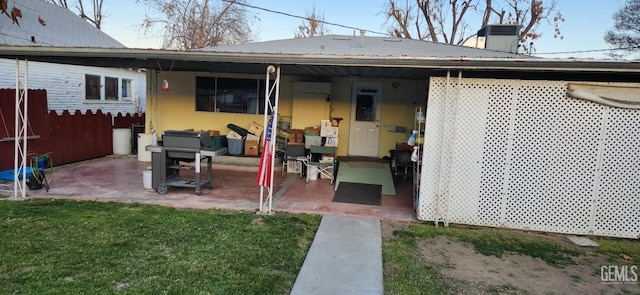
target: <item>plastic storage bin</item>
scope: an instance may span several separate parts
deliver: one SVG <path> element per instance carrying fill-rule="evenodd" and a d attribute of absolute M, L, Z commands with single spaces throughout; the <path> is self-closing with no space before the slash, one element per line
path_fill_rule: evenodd
<path fill-rule="evenodd" d="M 227 140 L 226 136 L 222 135 L 223 136 L 213 136 L 212 139 L 212 143 L 215 148 L 218 148 L 227 147 Z"/>
<path fill-rule="evenodd" d="M 229 138 L 227 139 L 228 149 L 228 153 L 231 155 L 242 155 L 244 152 L 244 138 L 242 139 L 233 139 Z"/>

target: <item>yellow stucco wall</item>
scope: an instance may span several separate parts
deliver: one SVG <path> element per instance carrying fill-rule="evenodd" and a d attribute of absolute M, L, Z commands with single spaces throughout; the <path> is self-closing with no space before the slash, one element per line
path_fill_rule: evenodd
<path fill-rule="evenodd" d="M 227 124 L 231 123 L 247 128 L 255 121 L 261 125 L 263 124 L 263 115 L 258 115 L 204 112 L 195 112 L 195 76 L 211 76 L 237 78 L 264 78 L 264 75 L 251 75 L 219 73 L 173 72 L 161 72 L 147 71 L 148 79 L 146 123 L 146 132 L 150 132 L 155 129 L 159 136 L 166 130 L 218 130 L 223 135 L 229 132 Z M 415 104 L 425 106 L 427 80 L 422 81 L 406 80 L 361 79 L 358 81 L 379 83 L 383 85 L 382 95 L 382 107 L 381 111 L 379 157 L 387 156 L 389 150 L 395 148 L 396 142 L 406 140 L 414 124 Z M 338 151 L 338 155 L 348 155 L 349 123 L 351 112 L 351 102 L 352 78 L 334 78 L 325 82 L 331 82 L 331 116 L 344 118 L 339 127 L 340 137 Z M 278 114 L 291 117 L 293 101 L 293 88 L 294 82 L 307 80 L 305 78 L 290 76 L 281 76 L 280 99 Z M 396 133 L 387 131 L 385 127 L 394 125 L 407 127 L 407 133 Z M 162 80 L 166 77 L 169 81 L 170 92 L 160 91 Z"/>

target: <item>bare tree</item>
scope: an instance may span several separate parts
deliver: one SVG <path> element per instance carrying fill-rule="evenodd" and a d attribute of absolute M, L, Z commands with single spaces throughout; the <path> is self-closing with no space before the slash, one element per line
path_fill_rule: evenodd
<path fill-rule="evenodd" d="M 307 12 L 306 18 L 300 26 L 298 26 L 298 32 L 293 33 L 295 38 L 302 38 L 325 35 L 329 31 L 324 26 L 324 13 L 317 12 L 315 5 L 311 12 Z"/>
<path fill-rule="evenodd" d="M 85 4 L 83 0 L 75 0 L 75 9 L 78 15 L 83 19 L 93 24 L 96 28 L 101 29 L 101 24 L 103 16 L 102 8 L 103 0 L 92 0 L 88 11 L 85 7 Z M 46 2 L 72 10 L 69 6 L 67 0 L 45 0 Z"/>
<path fill-rule="evenodd" d="M 554 26 L 554 37 L 563 39 L 558 25 L 565 20 L 557 9 L 555 0 L 469 0 L 465 1 L 457 0 L 417 0 L 413 2 L 409 0 L 388 0 L 386 10 L 387 22 L 391 22 L 390 34 L 400 37 L 409 38 L 414 38 L 413 32 L 417 33 L 414 39 L 428 40 L 452 44 L 461 44 L 473 36 L 472 29 L 466 20 L 479 15 L 482 22 L 472 28 L 476 30 L 488 24 L 516 24 L 522 26 L 519 37 L 522 42 L 539 38 L 541 34 L 538 30 L 538 26 L 543 22 Z"/>
<path fill-rule="evenodd" d="M 145 16 L 143 26 L 147 32 L 157 25 L 162 26 L 164 33 L 163 48 L 168 49 L 190 50 L 208 47 L 245 43 L 251 40 L 251 29 L 249 24 L 250 14 L 243 5 L 237 5 L 241 0 L 226 1 L 206 0 L 143 0 L 145 4 L 157 12 L 159 16 Z"/>
<path fill-rule="evenodd" d="M 614 22 L 614 29 L 606 32 L 604 38 L 605 42 L 619 48 L 623 48 L 628 53 L 637 52 L 640 47 L 640 0 L 627 0 L 624 6 L 617 11 L 613 16 Z M 626 55 L 613 52 L 609 54 L 613 57 L 622 57 Z"/>

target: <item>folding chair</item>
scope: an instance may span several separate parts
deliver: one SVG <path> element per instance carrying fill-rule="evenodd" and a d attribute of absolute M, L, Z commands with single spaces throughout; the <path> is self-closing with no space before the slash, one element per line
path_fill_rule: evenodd
<path fill-rule="evenodd" d="M 307 167 L 312 168 L 307 171 L 314 171 L 330 179 L 332 185 L 335 179 L 334 174 L 336 166 L 336 147 L 320 146 L 312 145 L 310 148 L 309 162 L 304 162 Z M 320 158 L 324 155 L 331 155 L 331 161 L 321 161 Z M 310 179 L 310 172 L 307 173 L 306 182 L 308 183 Z"/>
<path fill-rule="evenodd" d="M 307 159 L 304 145 L 300 144 L 287 144 L 285 148 L 283 161 L 282 162 L 283 165 L 282 170 L 282 176 L 284 177 L 285 173 L 287 173 L 287 166 L 289 161 L 299 161 L 304 163 Z M 304 174 L 302 172 L 302 168 L 304 168 L 304 164 L 301 164 L 300 177 Z"/>

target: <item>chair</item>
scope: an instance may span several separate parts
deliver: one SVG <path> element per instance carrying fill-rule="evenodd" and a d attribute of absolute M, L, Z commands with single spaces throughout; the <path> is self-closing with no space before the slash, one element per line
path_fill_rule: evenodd
<path fill-rule="evenodd" d="M 283 178 L 286 172 L 287 174 L 287 167 L 290 161 L 299 161 L 304 163 L 307 159 L 304 145 L 300 144 L 287 144 L 284 151 L 284 157 L 282 163 L 283 165 L 282 170 L 282 174 Z M 300 177 L 304 174 L 302 173 L 302 169 L 304 165 L 301 164 Z"/>
<path fill-rule="evenodd" d="M 308 183 L 310 179 L 311 175 L 310 171 L 315 171 L 328 178 L 331 180 L 331 184 L 333 184 L 335 180 L 334 174 L 336 170 L 336 147 L 321 146 L 312 145 L 310 148 L 310 154 L 307 162 L 303 162 L 307 167 L 309 171 L 306 177 L 306 182 Z M 324 155 L 330 155 L 331 160 L 327 161 L 321 161 L 320 158 Z"/>
<path fill-rule="evenodd" d="M 395 178 L 398 179 L 400 175 L 404 176 L 404 180 L 407 180 L 408 175 L 412 174 L 413 164 L 410 158 L 412 151 L 406 150 L 394 149 L 396 150 L 390 150 L 391 158 L 392 161 L 391 166 Z M 404 168 L 404 173 L 401 172 L 399 173 L 400 168 Z"/>

